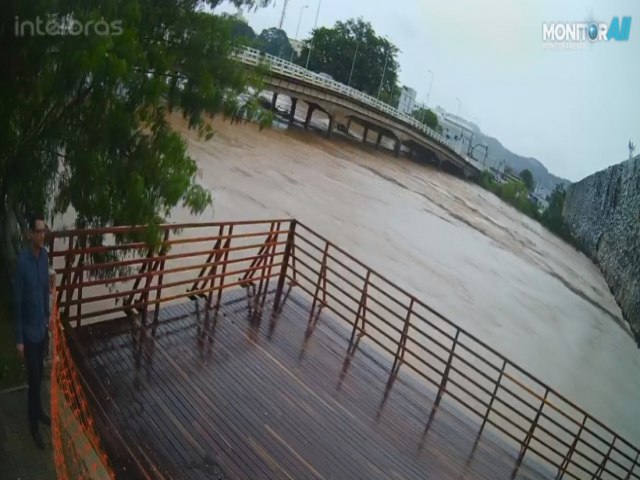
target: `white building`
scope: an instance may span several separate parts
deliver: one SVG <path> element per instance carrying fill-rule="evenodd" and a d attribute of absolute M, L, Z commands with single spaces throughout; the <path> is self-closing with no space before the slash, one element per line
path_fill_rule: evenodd
<path fill-rule="evenodd" d="M 415 101 L 417 93 L 414 89 L 404 86 L 400 93 L 400 97 L 398 106 L 398 110 L 404 113 L 412 114 L 415 107 Z"/>

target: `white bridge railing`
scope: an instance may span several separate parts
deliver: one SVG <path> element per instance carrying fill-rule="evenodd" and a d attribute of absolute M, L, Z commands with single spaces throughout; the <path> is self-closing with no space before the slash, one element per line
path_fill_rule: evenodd
<path fill-rule="evenodd" d="M 270 71 L 314 85 L 349 97 L 371 107 L 376 110 L 384 112 L 422 132 L 433 140 L 455 151 L 442 135 L 427 127 L 412 116 L 402 112 L 395 108 L 371 96 L 346 85 L 313 72 L 293 63 L 271 55 L 263 53 L 256 49 L 247 47 L 236 54 L 236 58 L 243 63 L 256 66 L 261 65 L 268 67 Z"/>

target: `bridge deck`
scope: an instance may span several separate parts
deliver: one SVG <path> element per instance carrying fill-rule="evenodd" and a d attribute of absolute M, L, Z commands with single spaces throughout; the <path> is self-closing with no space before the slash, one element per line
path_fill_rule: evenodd
<path fill-rule="evenodd" d="M 168 478 L 299 479 L 355 479 L 482 478 L 491 480 L 509 478 L 519 453 L 486 430 L 474 450 L 478 425 L 443 400 L 426 435 L 422 436 L 433 402 L 434 392 L 401 373 L 379 418 L 377 412 L 388 376 L 389 361 L 363 339 L 341 383 L 340 379 L 350 331 L 324 311 L 309 343 L 303 350 L 305 330 L 310 304 L 293 290 L 278 318 L 272 337 L 268 337 L 271 316 L 269 296 L 261 322 L 251 322 L 244 289 L 228 291 L 216 322 L 205 323 L 199 304 L 189 302 L 163 308 L 156 332 L 149 331 L 136 342 L 128 319 L 80 328 L 79 333 L 88 364 L 111 399 L 102 402 L 115 426 L 130 445 L 140 446 Z M 546 478 L 550 476 L 525 459 L 516 478 Z"/>

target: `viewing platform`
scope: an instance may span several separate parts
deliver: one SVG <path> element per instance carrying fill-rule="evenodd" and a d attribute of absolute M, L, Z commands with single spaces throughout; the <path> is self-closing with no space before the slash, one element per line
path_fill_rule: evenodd
<path fill-rule="evenodd" d="M 70 398 L 93 447 L 116 478 L 253 479 L 414 479 L 431 478 L 526 479 L 585 478 L 639 479 L 638 449 L 583 410 L 470 334 L 318 234 L 293 219 L 268 221 L 161 226 L 161 243 L 151 247 L 137 237 L 145 227 L 59 232 L 50 240 L 51 257 L 60 278 L 57 299 L 60 321 L 55 347 L 58 352 L 69 349 L 71 360 L 58 368 L 77 378 L 78 389 Z"/>

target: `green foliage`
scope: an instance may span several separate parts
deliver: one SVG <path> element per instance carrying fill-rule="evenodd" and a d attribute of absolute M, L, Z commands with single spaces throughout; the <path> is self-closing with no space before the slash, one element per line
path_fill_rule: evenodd
<path fill-rule="evenodd" d="M 552 193 L 549 197 L 549 206 L 541 215 L 535 203 L 530 200 L 528 196 L 529 191 L 524 183 L 519 181 L 513 181 L 502 184 L 496 182 L 490 172 L 486 170 L 481 173 L 478 182 L 480 186 L 490 191 L 528 216 L 538 221 L 549 230 L 557 235 L 561 238 L 576 247 L 577 242 L 570 232 L 562 216 L 566 192 L 562 184 L 557 185 Z"/>
<path fill-rule="evenodd" d="M 527 169 L 525 169 L 520 172 L 520 177 L 526 186 L 528 190 L 528 191 L 532 192 L 535 188 L 535 183 L 532 172 Z"/>
<path fill-rule="evenodd" d="M 437 116 L 431 109 L 419 107 L 413 110 L 412 116 L 430 128 L 437 131 L 439 127 L 439 124 Z"/>
<path fill-rule="evenodd" d="M 246 45 L 253 46 L 256 42 L 257 35 L 248 23 L 241 17 L 233 15 L 223 14 L 222 16 L 228 20 L 230 24 L 231 32 L 233 38 Z"/>
<path fill-rule="evenodd" d="M 293 50 L 286 33 L 286 32 L 275 27 L 264 29 L 257 38 L 256 43 L 257 48 L 263 52 L 286 60 L 290 60 Z"/>
<path fill-rule="evenodd" d="M 502 184 L 495 181 L 492 175 L 489 171 L 485 170 L 480 174 L 479 184 L 484 188 L 492 192 L 500 198 L 533 219 L 540 221 L 541 217 L 540 213 L 537 207 L 529 198 L 529 193 L 524 183 L 519 181 L 512 181 Z"/>
<path fill-rule="evenodd" d="M 389 91 L 383 90 L 380 95 L 380 100 L 392 106 L 397 107 L 399 104 L 401 93 L 401 85 L 396 85 Z"/>
<path fill-rule="evenodd" d="M 209 139 L 213 133 L 205 117 L 221 112 L 238 119 L 249 112 L 261 122 L 268 118 L 260 115 L 255 96 L 242 105 L 237 99 L 247 91 L 247 84 L 259 85 L 259 79 L 248 77 L 245 69 L 229 57 L 239 44 L 232 36 L 233 24 L 230 19 L 203 12 L 203 7 L 214 8 L 221 0 L 169 0 L 161 2 L 130 0 L 35 0 L 28 2 L 2 2 L 0 9 L 0 87 L 3 93 L 0 99 L 0 211 L 9 205 L 21 215 L 31 210 L 48 210 L 47 214 L 58 214 L 74 208 L 79 226 L 156 224 L 164 220 L 174 206 L 181 204 L 195 213 L 202 212 L 212 201 L 210 193 L 197 183 L 198 172 L 196 164 L 188 154 L 185 140 L 168 124 L 168 113 L 177 109 L 187 120 L 190 127 Z M 15 19 L 34 20 L 38 16 L 45 19 L 53 12 L 72 12 L 76 22 L 103 19 L 120 22 L 122 33 L 118 35 L 15 35 Z M 266 4 L 264 0 L 234 0 L 235 5 Z"/>
<path fill-rule="evenodd" d="M 329 74 L 337 81 L 347 84 L 349 80 L 354 55 L 356 59 L 350 86 L 377 97 L 385 66 L 385 58 L 387 63 L 383 81 L 381 98 L 391 103 L 399 96 L 399 90 L 396 84 L 399 68 L 399 64 L 396 57 L 399 51 L 397 47 L 386 39 L 377 35 L 370 23 L 359 18 L 348 20 L 344 22 L 338 21 L 333 28 L 318 28 L 314 30 L 311 38 L 305 40 L 300 57 L 299 63 L 304 66 L 311 44 L 312 50 L 308 67 L 315 72 L 323 72 Z"/>
<path fill-rule="evenodd" d="M 577 245 L 576 240 L 570 232 L 562 216 L 562 213 L 566 196 L 566 191 L 563 185 L 559 184 L 555 188 L 549 197 L 549 205 L 542 215 L 542 223 L 550 230 L 568 242 L 574 245 Z"/>

